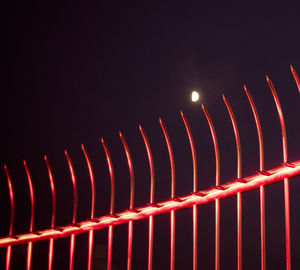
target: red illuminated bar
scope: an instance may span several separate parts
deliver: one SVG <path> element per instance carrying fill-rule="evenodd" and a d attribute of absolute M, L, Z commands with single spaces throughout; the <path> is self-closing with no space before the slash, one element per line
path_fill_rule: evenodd
<path fill-rule="evenodd" d="M 130 201 L 129 210 L 133 211 L 134 203 L 134 175 L 132 161 L 131 155 L 128 146 L 124 137 L 120 131 L 119 135 L 121 139 L 125 152 L 129 169 L 130 177 Z M 132 265 L 132 248 L 133 228 L 133 222 L 131 219 L 128 223 L 128 246 L 127 265 L 127 270 L 130 270 Z"/>
<path fill-rule="evenodd" d="M 152 204 L 154 203 L 155 183 L 154 167 L 152 154 L 149 142 L 146 134 L 141 125 L 139 125 L 139 129 L 141 133 L 144 143 L 146 148 L 149 165 L 150 173 L 150 198 L 149 203 Z M 153 216 L 149 216 L 149 230 L 148 251 L 148 270 L 152 270 L 153 252 L 153 227 L 154 221 Z"/>
<path fill-rule="evenodd" d="M 5 163 L 4 165 L 4 169 L 8 185 L 10 202 L 10 222 L 9 231 L 9 235 L 12 235 L 14 222 L 14 212 L 15 208 L 14 197 L 13 189 L 9 172 L 7 167 Z M 6 265 L 5 269 L 8 270 L 10 269 L 11 253 L 11 245 L 7 246 L 6 257 Z"/>
<path fill-rule="evenodd" d="M 181 110 L 181 116 L 183 120 L 188 136 L 191 151 L 192 155 L 193 169 L 193 192 L 197 192 L 197 160 L 194 142 L 189 125 L 183 112 Z M 197 207 L 195 204 L 193 207 L 193 270 L 197 270 Z"/>
<path fill-rule="evenodd" d="M 262 184 L 260 187 L 260 221 L 261 243 L 261 270 L 265 270 L 266 268 L 266 256 L 265 235 L 265 194 L 264 187 Z M 251 107 L 255 121 L 258 136 L 259 148 L 259 152 L 260 172 L 264 171 L 264 157 L 263 138 L 262 131 L 260 122 L 257 110 L 253 99 L 249 91 L 245 85 L 244 84 L 244 89 Z"/>
<path fill-rule="evenodd" d="M 115 192 L 115 188 L 114 173 L 112 161 L 110 153 L 105 142 L 103 138 L 101 138 L 101 142 L 103 146 L 105 153 L 107 161 L 110 177 L 111 189 L 111 193 L 110 210 L 110 214 L 111 216 L 114 212 Z M 112 260 L 112 256 L 113 236 L 113 226 L 111 225 L 108 230 L 108 254 L 107 261 L 108 259 L 107 266 L 107 270 L 110 270 L 111 268 Z"/>
<path fill-rule="evenodd" d="M 53 178 L 53 176 L 49 162 L 46 155 L 44 155 L 44 159 L 47 167 L 50 183 L 51 192 L 52 202 L 52 206 L 51 223 L 50 228 L 54 228 L 55 226 L 55 222 L 56 204 L 56 199 L 55 188 Z M 51 270 L 53 265 L 53 256 L 54 244 L 54 240 L 52 237 L 49 242 L 48 264 L 48 270 Z"/>
<path fill-rule="evenodd" d="M 295 80 L 299 93 L 300 93 L 300 81 L 298 76 L 292 65 L 290 66 L 291 70 L 291 71 Z"/>
<path fill-rule="evenodd" d="M 290 242 L 290 216 L 289 195 L 289 185 L 288 178 L 284 178 L 284 193 L 285 215 L 285 225 L 286 247 L 286 269 L 289 270 L 291 269 Z M 277 94 L 273 85 L 273 84 L 270 79 L 266 75 L 267 82 L 269 86 L 273 96 L 278 114 L 280 122 L 282 135 L 283 158 L 283 163 L 287 163 L 288 156 L 287 149 L 287 140 L 285 124 L 284 118 L 282 110 Z"/>
<path fill-rule="evenodd" d="M 64 151 L 67 160 L 71 178 L 73 189 L 73 207 L 72 224 L 75 224 L 76 222 L 77 210 L 77 187 L 74 169 L 70 158 L 68 153 L 66 149 L 65 152 Z M 72 234 L 70 240 L 70 253 L 69 270 L 73 270 L 74 260 L 75 240 L 75 234 Z"/>
<path fill-rule="evenodd" d="M 94 180 L 94 176 L 91 163 L 87 153 L 82 143 L 81 147 L 84 154 L 85 158 L 88 168 L 91 184 L 92 199 L 91 204 L 91 212 L 90 217 L 92 221 L 94 218 L 94 213 L 96 194 Z M 89 237 L 88 260 L 88 270 L 91 270 L 92 266 L 92 262 L 93 246 L 93 240 L 94 236 L 93 234 L 93 230 L 90 230 L 89 233 Z"/>
<path fill-rule="evenodd" d="M 34 194 L 31 176 L 27 165 L 24 159 L 23 163 L 26 173 L 28 182 L 30 195 L 31 209 L 30 224 L 29 228 L 29 232 L 33 232 L 34 215 L 35 203 Z M 27 253 L 27 260 L 26 269 L 29 270 L 31 269 L 32 253 L 32 242 L 28 242 Z"/>
<path fill-rule="evenodd" d="M 215 178 L 216 186 L 220 186 L 220 160 L 218 143 L 216 134 L 214 126 L 210 116 L 204 105 L 202 103 L 202 108 L 206 117 L 208 123 L 213 141 L 215 156 L 216 175 Z M 219 199 L 216 199 L 215 204 L 215 270 L 218 270 L 220 265 L 219 261 L 220 253 L 220 204 Z"/>
<path fill-rule="evenodd" d="M 262 185 L 269 185 L 281 181 L 286 178 L 291 178 L 300 175 L 300 160 L 296 160 L 296 161 L 285 163 L 276 168 L 264 171 L 264 173 L 257 172 L 256 174 L 247 176 L 240 179 L 235 179 L 222 185 L 218 188 L 212 187 L 209 189 L 197 191 L 197 194 L 193 193 L 183 196 L 170 198 L 169 200 L 164 201 L 153 204 L 135 208 L 135 211 L 126 210 L 122 212 L 116 213 L 113 216 L 107 215 L 95 218 L 92 220 L 88 219 L 77 223 L 75 227 L 74 224 L 64 226 L 60 226 L 53 229 L 49 229 L 22 234 L 8 236 L 6 237 L 0 238 L 0 248 L 35 241 L 49 240 L 51 238 L 58 238 L 70 236 L 73 234 L 79 234 L 108 227 L 112 225 L 117 225 L 137 220 L 144 219 L 153 215 L 157 215 L 167 213 L 174 210 L 178 210 L 190 207 L 194 205 L 201 205 L 213 202 L 217 199 L 221 199 L 236 195 L 239 192 L 245 192 L 259 188 Z"/>
<path fill-rule="evenodd" d="M 175 200 L 175 166 L 174 157 L 173 153 L 170 139 L 166 128 L 165 125 L 161 119 L 162 118 L 159 118 L 159 122 L 161 126 L 167 146 L 169 155 L 171 171 L 171 199 Z M 175 269 L 175 211 L 171 209 L 170 216 L 170 224 L 171 228 L 170 229 L 171 233 L 170 246 L 170 269 L 173 270 Z"/>
<path fill-rule="evenodd" d="M 241 194 L 239 191 L 237 194 L 237 269 L 240 270 L 242 269 L 242 199 Z M 241 164 L 242 166 L 241 153 L 241 149 L 239 135 L 237 124 L 232 110 L 230 105 L 228 101 L 224 95 L 223 94 L 223 99 L 230 116 L 234 132 L 236 145 L 237 153 L 237 178 L 240 179 L 242 174 L 241 171 L 242 169 Z"/>

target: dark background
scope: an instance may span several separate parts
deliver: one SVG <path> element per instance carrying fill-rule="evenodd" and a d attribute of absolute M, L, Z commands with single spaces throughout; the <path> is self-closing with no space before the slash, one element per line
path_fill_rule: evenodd
<path fill-rule="evenodd" d="M 110 183 L 105 157 L 100 141 L 101 136 L 105 139 L 111 152 L 116 174 L 116 213 L 129 207 L 129 176 L 124 151 L 118 135 L 119 129 L 123 132 L 132 153 L 136 180 L 135 206 L 147 204 L 149 197 L 149 171 L 145 149 L 137 124 L 142 124 L 148 136 L 153 151 L 156 174 L 156 202 L 170 197 L 170 173 L 167 149 L 158 121 L 159 116 L 165 121 L 173 145 L 176 165 L 176 196 L 184 195 L 192 191 L 192 165 L 187 136 L 179 112 L 184 111 L 193 131 L 198 157 L 198 188 L 204 189 L 214 185 L 214 154 L 209 129 L 199 104 L 190 102 L 191 89 L 197 88 L 213 119 L 218 136 L 221 158 L 221 184 L 236 178 L 236 154 L 232 126 L 221 97 L 222 92 L 229 99 L 238 122 L 242 146 L 243 176 L 255 173 L 259 168 L 258 143 L 253 116 L 242 86 L 246 84 L 254 97 L 260 117 L 264 134 L 266 169 L 279 166 L 282 161 L 281 132 L 275 105 L 265 79 L 267 73 L 276 87 L 286 120 L 290 162 L 300 159 L 299 146 L 300 96 L 290 71 L 290 63 L 300 72 L 299 4 L 226 4 L 175 1 L 157 4 L 151 3 L 134 4 L 111 1 L 107 3 L 83 5 L 73 3 L 56 5 L 20 4 L 2 8 L 1 93 L 1 146 L 0 165 L 6 163 L 11 173 L 16 200 L 15 234 L 28 231 L 30 206 L 28 187 L 22 160 L 27 160 L 32 175 L 36 200 L 35 230 L 46 229 L 50 224 L 51 202 L 49 182 L 43 156 L 46 152 L 52 166 L 57 194 L 57 225 L 70 224 L 72 216 L 72 187 L 63 149 L 68 149 L 75 167 L 79 193 L 78 220 L 89 218 L 90 200 L 90 182 L 80 143 L 84 144 L 93 163 L 97 189 L 96 216 L 105 215 L 109 210 Z M 267 264 L 269 269 L 285 269 L 283 183 L 266 187 L 266 226 Z M 243 269 L 260 269 L 259 193 L 256 189 L 243 195 Z M 232 197 L 221 201 L 221 269 L 234 269 L 236 265 L 236 198 Z M 214 269 L 214 203 L 199 207 L 198 257 L 199 269 Z M 191 209 L 178 211 L 176 215 L 176 269 L 192 269 L 192 220 Z M 154 258 L 154 269 L 169 269 L 169 214 L 155 217 Z M 290 180 L 292 259 L 293 270 L 300 267 L 299 255 L 300 249 L 299 178 Z M 145 220 L 134 223 L 133 269 L 147 269 L 148 224 Z M 127 225 L 115 227 L 113 258 L 114 269 L 126 269 Z M 0 182 L 1 211 L 0 234 L 6 236 L 9 226 L 9 200 L 5 176 L 2 168 Z M 69 239 L 55 240 L 54 269 L 68 269 Z M 46 269 L 48 241 L 33 245 L 33 269 Z M 87 235 L 79 235 L 76 244 L 76 267 L 83 270 L 86 266 L 87 250 Z M 106 257 L 107 230 L 95 231 L 95 257 Z M 26 244 L 12 249 L 13 269 L 24 269 L 26 260 Z M 1 249 L 0 266 L 4 267 L 5 249 Z"/>

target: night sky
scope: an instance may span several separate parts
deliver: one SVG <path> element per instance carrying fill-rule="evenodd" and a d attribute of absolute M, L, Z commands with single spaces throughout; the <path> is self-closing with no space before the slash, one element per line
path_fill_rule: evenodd
<path fill-rule="evenodd" d="M 218 136 L 221 159 L 221 184 L 236 178 L 236 150 L 231 122 L 222 99 L 223 92 L 230 102 L 238 123 L 242 148 L 243 176 L 253 174 L 260 169 L 257 134 L 250 106 L 243 89 L 243 83 L 251 91 L 259 113 L 264 135 L 265 169 L 281 166 L 282 158 L 281 132 L 275 104 L 265 78 L 267 73 L 275 85 L 285 116 L 288 141 L 289 161 L 299 160 L 300 96 L 290 70 L 290 63 L 300 74 L 299 4 L 229 4 L 205 3 L 201 1 L 139 4 L 110 2 L 81 6 L 74 3 L 47 6 L 27 3 L 8 7 L 2 13 L 1 88 L 1 137 L 0 166 L 7 165 L 11 174 L 16 199 L 15 234 L 28 231 L 30 208 L 28 186 L 22 160 L 26 159 L 32 175 L 36 199 L 35 230 L 45 229 L 50 226 L 51 204 L 49 181 L 43 155 L 47 155 L 53 170 L 57 196 L 57 225 L 69 224 L 72 219 L 72 187 L 64 151 L 68 150 L 74 164 L 78 185 L 78 221 L 90 218 L 90 184 L 87 167 L 80 146 L 84 144 L 92 161 L 95 175 L 97 196 L 95 216 L 103 216 L 109 212 L 110 185 L 107 165 L 100 138 L 104 138 L 110 150 L 115 170 L 116 182 L 116 213 L 129 208 L 129 176 L 126 158 L 118 133 L 120 129 L 126 139 L 132 155 L 136 182 L 135 206 L 141 206 L 149 202 L 150 181 L 149 168 L 144 144 L 138 129 L 139 123 L 145 129 L 153 151 L 156 179 L 155 201 L 161 201 L 170 198 L 170 168 L 167 149 L 158 120 L 161 116 L 167 127 L 173 147 L 176 167 L 176 195 L 181 196 L 192 192 L 192 162 L 188 139 L 180 114 L 182 109 L 190 124 L 196 145 L 198 162 L 198 189 L 205 189 L 214 185 L 215 165 L 213 147 L 209 129 L 200 104 L 204 103 L 211 115 Z M 268 269 L 285 269 L 283 182 L 266 187 L 266 241 Z M 260 269 L 259 190 L 243 193 L 243 269 Z M 236 269 L 236 196 L 221 201 L 221 242 L 220 261 L 221 269 Z M 214 269 L 214 203 L 198 207 L 198 263 L 198 269 Z M 176 211 L 176 269 L 192 269 L 192 209 Z M 290 180 L 292 269 L 300 268 L 300 177 Z M 155 218 L 154 255 L 153 269 L 169 269 L 169 213 Z M 148 220 L 134 222 L 133 269 L 147 269 Z M 113 256 L 114 269 L 125 269 L 127 250 L 127 224 L 115 228 Z M 0 229 L 1 236 L 7 235 L 9 227 L 9 200 L 5 175 L 1 168 L 0 179 L 1 222 Z M 69 239 L 55 240 L 54 269 L 68 269 Z M 33 269 L 46 269 L 48 241 L 33 245 Z M 78 236 L 76 244 L 76 269 L 85 269 L 87 260 L 87 234 Z M 26 245 L 12 249 L 13 269 L 24 269 L 26 261 Z M 95 257 L 104 255 L 107 242 L 107 230 L 95 231 Z M 191 103 L 190 94 L 194 88 L 200 89 L 200 103 Z M 0 251 L 0 268 L 4 268 L 5 248 Z"/>

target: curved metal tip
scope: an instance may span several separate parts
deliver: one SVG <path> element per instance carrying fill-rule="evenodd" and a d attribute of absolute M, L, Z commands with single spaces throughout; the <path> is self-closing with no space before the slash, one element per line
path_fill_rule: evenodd
<path fill-rule="evenodd" d="M 82 151 L 83 150 L 85 149 L 83 144 L 81 144 Z"/>
<path fill-rule="evenodd" d="M 292 65 L 289 67 L 291 67 L 291 71 L 295 81 L 298 89 L 300 94 L 300 81 L 298 76 Z"/>
<path fill-rule="evenodd" d="M 159 123 L 162 123 L 162 120 L 159 116 Z"/>
<path fill-rule="evenodd" d="M 122 139 L 123 136 L 121 131 L 119 131 L 119 135 Z"/>
<path fill-rule="evenodd" d="M 251 100 L 252 98 L 250 98 L 250 92 L 249 91 L 247 87 L 246 86 L 245 84 L 244 86 L 244 90 L 249 100 L 249 97 Z M 251 104 L 251 101 L 250 102 Z"/>
<path fill-rule="evenodd" d="M 23 160 L 23 165 L 26 166 L 27 166 L 26 162 L 27 161 Z"/>
<path fill-rule="evenodd" d="M 184 115 L 183 110 L 180 110 L 181 117 L 182 116 Z"/>
<path fill-rule="evenodd" d="M 68 154 L 68 153 L 66 149 L 64 151 L 65 156 L 66 155 Z"/>
<path fill-rule="evenodd" d="M 142 128 L 140 124 L 139 124 L 138 128 L 139 126 L 139 130 L 142 130 Z"/>
<path fill-rule="evenodd" d="M 269 75 L 266 75 L 266 79 L 269 83 L 270 80 L 268 76 Z"/>
<path fill-rule="evenodd" d="M 181 116 L 184 123 L 185 128 L 188 136 L 191 152 L 192 156 L 193 168 L 193 192 L 196 192 L 197 188 L 197 163 L 196 152 L 193 138 L 190 127 L 186 118 L 182 110 L 181 112 Z"/>
<path fill-rule="evenodd" d="M 227 109 L 231 111 L 231 108 L 227 99 L 223 93 L 222 96 L 222 97 L 225 104 L 227 108 Z"/>
<path fill-rule="evenodd" d="M 103 145 L 104 141 L 104 140 L 101 136 L 101 142 Z"/>

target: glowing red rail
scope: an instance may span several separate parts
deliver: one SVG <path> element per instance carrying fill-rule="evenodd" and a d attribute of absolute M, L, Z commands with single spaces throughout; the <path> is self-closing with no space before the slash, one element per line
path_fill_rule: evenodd
<path fill-rule="evenodd" d="M 218 187 L 213 187 L 207 190 L 203 190 L 189 195 L 175 198 L 176 200 L 172 199 L 143 207 L 136 208 L 132 211 L 127 210 L 113 215 L 109 215 L 83 221 L 78 223 L 30 233 L 8 236 L 0 239 L 0 247 L 4 247 L 24 243 L 63 237 L 69 236 L 73 234 L 78 234 L 94 230 L 108 227 L 111 225 L 116 225 L 146 218 L 155 215 L 166 213 L 168 213 L 173 210 L 177 210 L 197 205 L 205 204 L 213 201 L 235 195 L 239 192 L 245 192 L 259 187 L 262 185 L 268 185 L 282 180 L 300 175 L 300 160 L 294 162 L 285 164 L 279 167 L 253 175 L 232 181 L 222 185 L 222 190 Z"/>

